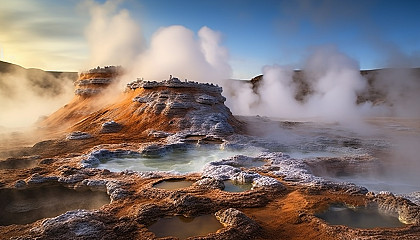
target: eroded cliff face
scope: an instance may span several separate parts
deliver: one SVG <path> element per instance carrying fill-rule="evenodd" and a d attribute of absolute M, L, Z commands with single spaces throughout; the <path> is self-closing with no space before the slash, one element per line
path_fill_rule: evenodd
<path fill-rule="evenodd" d="M 0 207 L 14 216 L 24 216 L 32 211 L 53 207 L 71 199 L 61 199 L 57 189 L 65 193 L 75 191 L 86 199 L 69 202 L 72 207 L 54 216 L 41 215 L 20 225 L 21 219 L 10 219 L 0 227 L 0 232 L 4 238 L 37 239 L 157 239 L 156 234 L 150 230 L 151 225 L 161 219 L 177 216 L 194 217 L 211 214 L 223 225 L 218 231 L 205 235 L 192 237 L 192 239 L 365 239 L 373 238 L 390 239 L 418 239 L 420 235 L 420 207 L 407 199 L 384 192 L 376 194 L 357 184 L 330 179 L 334 177 L 363 173 L 370 174 L 379 166 L 378 161 L 371 153 L 387 147 L 382 140 L 358 138 L 351 134 L 346 137 L 342 130 L 333 131 L 334 126 L 303 123 L 279 122 L 257 117 L 252 120 L 264 125 L 275 125 L 283 129 L 283 133 L 302 134 L 307 131 L 316 135 L 299 139 L 293 134 L 288 145 L 244 132 L 246 118 L 236 119 L 224 104 L 222 89 L 215 85 L 184 81 L 172 78 L 160 82 L 137 80 L 127 84 L 126 89 L 113 95 L 111 89 L 119 74 L 109 74 L 103 68 L 81 75 L 76 84 L 76 95 L 72 101 L 43 122 L 43 127 L 53 132 L 48 139 L 15 153 L 15 157 L 0 161 Z M 379 211 L 398 218 L 408 225 L 395 228 L 360 229 L 331 225 L 315 215 L 335 202 L 351 206 L 375 205 Z M 155 165 L 180 164 L 196 164 L 213 151 L 233 151 L 236 155 L 202 162 L 201 171 L 179 172 L 171 170 L 150 171 Z M 337 155 L 300 158 L 285 154 L 286 147 L 305 152 L 321 152 L 332 151 Z M 160 189 L 155 186 L 165 181 L 188 181 L 193 184 L 175 189 Z M 229 182 L 252 185 L 250 189 L 239 192 L 228 192 L 227 187 Z M 102 166 L 110 160 L 127 167 L 112 171 Z M 145 170 L 135 171 L 130 167 L 136 164 L 143 164 Z M 28 200 L 26 192 L 30 192 L 33 198 Z M 192 154 L 204 150 L 204 154 Z M 24 196 L 16 200 L 15 196 Z"/>

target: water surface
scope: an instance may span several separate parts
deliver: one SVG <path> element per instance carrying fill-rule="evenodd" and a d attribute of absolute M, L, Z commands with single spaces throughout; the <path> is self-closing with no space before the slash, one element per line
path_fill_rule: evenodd
<path fill-rule="evenodd" d="M 189 237 L 196 236 L 204 236 L 210 233 L 215 232 L 224 227 L 216 218 L 213 214 L 207 214 L 209 215 L 204 215 L 193 218 L 181 216 L 176 216 L 168 218 L 162 218 L 157 221 L 150 226 L 149 229 L 152 232 L 158 237 L 166 237 L 171 236 L 176 237 L 180 239 L 185 239 Z"/>
<path fill-rule="evenodd" d="M 96 209 L 110 202 L 110 198 L 106 193 L 101 191 L 81 190 L 76 190 L 61 186 L 45 186 L 41 187 L 26 189 L 8 189 L 0 190 L 0 225 L 4 226 L 14 224 L 27 224 L 43 218 L 55 217 L 68 211 L 78 209 Z"/>
<path fill-rule="evenodd" d="M 101 169 L 107 169 L 114 172 L 126 170 L 143 171 L 166 171 L 182 173 L 200 172 L 205 164 L 209 162 L 232 157 L 239 154 L 250 156 L 255 156 L 259 154 L 259 151 L 251 150 L 229 150 L 223 149 L 213 146 L 203 146 L 186 150 L 174 150 L 161 157 L 149 157 L 143 156 L 102 159 L 98 167 Z"/>
<path fill-rule="evenodd" d="M 169 179 L 171 180 L 165 180 L 160 182 L 153 185 L 153 187 L 161 189 L 172 190 L 173 190 L 190 187 L 194 182 L 193 181 L 183 180 L 173 179 Z"/>
<path fill-rule="evenodd" d="M 332 204 L 326 211 L 315 215 L 324 220 L 329 224 L 334 225 L 343 225 L 354 228 L 371 229 L 369 228 L 385 227 L 389 228 L 406 226 L 399 221 L 397 217 L 391 216 L 386 214 L 380 213 L 376 207 L 364 207 L 350 208 L 342 204 Z"/>
<path fill-rule="evenodd" d="M 231 192 L 242 192 L 246 191 L 251 190 L 252 186 L 252 184 L 250 183 L 240 183 L 233 181 L 227 180 L 229 181 L 224 181 L 224 185 L 225 185 L 224 191 Z"/>

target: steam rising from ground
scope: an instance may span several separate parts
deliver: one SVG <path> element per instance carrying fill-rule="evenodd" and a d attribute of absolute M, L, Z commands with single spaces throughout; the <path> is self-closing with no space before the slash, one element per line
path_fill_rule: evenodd
<path fill-rule="evenodd" d="M 168 79 L 169 75 L 190 80 L 216 83 L 224 87 L 224 94 L 227 98 L 227 104 L 236 115 L 261 115 L 285 118 L 321 118 L 326 120 L 342 122 L 353 122 L 363 116 L 420 116 L 420 111 L 418 107 L 420 83 L 417 76 L 406 70 L 382 72 L 377 75 L 373 87 L 386 97 L 387 102 L 381 105 L 369 103 L 356 104 L 357 96 L 368 88 L 367 79 L 361 76 L 358 62 L 350 58 L 332 46 L 323 46 L 311 49 L 308 55 L 299 65 L 293 66 L 268 65 L 263 68 L 264 78 L 256 91 L 249 83 L 228 80 L 232 75 L 232 70 L 229 64 L 229 52 L 222 44 L 222 34 L 205 26 L 196 33 L 183 26 L 174 26 L 162 27 L 152 37 L 148 45 L 141 34 L 141 28 L 126 9 L 118 10 L 119 1 L 109 0 L 102 4 L 87 0 L 82 6 L 90 12 L 91 20 L 85 30 L 86 37 L 90 50 L 89 67 L 108 65 L 123 65 L 126 69 L 126 75 L 122 78 L 124 82 L 132 81 L 138 77 L 154 80 Z M 67 101 L 73 89 L 72 85 L 61 86 L 63 81 L 56 81 L 64 93 L 48 96 L 43 93 L 31 91 L 31 85 L 22 74 L 8 73 L 2 76 L 2 114 L 0 118 L 0 124 L 11 126 L 23 125 L 33 121 L 41 114 L 47 114 Z M 304 80 L 310 88 L 302 99 L 297 100 L 296 96 L 299 86 L 293 79 L 294 68 L 301 68 L 304 73 Z M 12 94 L 17 89 L 25 94 Z"/>
<path fill-rule="evenodd" d="M 231 76 L 232 72 L 231 68 L 228 62 L 228 53 L 227 49 L 221 46 L 221 34 L 205 26 L 198 31 L 198 40 L 194 32 L 182 26 L 170 26 L 159 29 L 152 37 L 150 47 L 147 51 L 139 55 L 134 65 L 133 73 L 138 75 L 147 79 L 167 79 L 170 74 L 183 78 L 198 81 L 221 83 L 221 80 L 227 79 Z"/>
<path fill-rule="evenodd" d="M 116 11 L 119 1 L 108 1 L 101 5 L 93 2 L 88 3 L 91 21 L 85 32 L 91 48 L 91 66 L 117 64 L 125 64 L 128 73 L 121 79 L 126 82 L 139 78 L 154 80 L 168 79 L 169 75 L 185 79 L 204 82 L 211 82 L 221 85 L 227 98 L 227 104 L 236 115 L 261 115 L 284 118 L 319 118 L 323 120 L 349 123 L 360 120 L 364 116 L 402 116 L 408 112 L 412 115 L 419 116 L 419 111 L 415 104 L 419 99 L 416 93 L 420 88 L 420 82 L 404 70 L 377 75 L 373 87 L 378 88 L 388 101 L 380 105 L 367 101 L 357 104 L 358 96 L 369 87 L 367 79 L 361 76 L 359 62 L 350 58 L 333 46 L 314 47 L 308 51 L 308 55 L 297 66 L 285 66 L 273 65 L 265 66 L 262 70 L 264 77 L 258 89 L 254 89 L 250 83 L 228 81 L 232 75 L 232 70 L 229 64 L 229 52 L 222 44 L 222 34 L 205 26 L 196 33 L 186 27 L 177 25 L 160 28 L 152 37 L 148 45 L 141 39 L 140 28 L 125 10 Z M 303 81 L 309 86 L 307 94 L 297 101 L 296 94 L 300 87 L 293 78 L 295 68 L 301 68 L 304 73 Z"/>
<path fill-rule="evenodd" d="M 303 100 L 297 100 L 295 97 L 299 87 L 297 83 L 293 81 L 294 69 L 290 66 L 281 66 L 277 65 L 265 66 L 263 70 L 263 79 L 261 84 L 256 92 L 249 89 L 242 89 L 249 96 L 245 97 L 238 95 L 234 96 L 233 110 L 243 111 L 243 107 L 237 105 L 246 105 L 247 111 L 242 113 L 248 114 L 251 113 L 274 117 L 293 118 L 322 118 L 337 121 L 342 121 L 356 118 L 364 106 L 356 106 L 357 94 L 366 88 L 367 84 L 366 80 L 360 74 L 360 70 L 357 62 L 351 59 L 330 45 L 313 49 L 307 59 L 304 60 L 304 75 L 309 87 L 310 92 L 305 96 Z"/>
<path fill-rule="evenodd" d="M 358 63 L 341 52 L 333 46 L 321 46 L 311 50 L 307 58 L 302 61 L 303 80 L 308 86 L 307 93 L 303 96 L 303 100 L 296 97 L 300 85 L 293 79 L 294 69 L 290 66 L 271 65 L 263 68 L 263 78 L 256 91 L 251 84 L 234 83 L 229 87 L 239 92 L 234 92 L 228 89 L 229 104 L 234 113 L 242 115 L 253 115 L 257 114 L 267 116 L 293 119 L 300 118 L 313 118 L 344 123 L 357 122 L 363 117 L 385 116 L 404 117 L 420 117 L 420 111 L 416 103 L 420 102 L 420 97 L 417 93 L 420 89 L 420 72 L 410 69 L 386 69 L 375 73 L 373 82 L 370 87 L 367 79 L 361 75 Z M 358 97 L 370 88 L 374 89 L 383 99 L 382 104 L 374 103 L 369 100 L 357 104 Z"/>
<path fill-rule="evenodd" d="M 131 17 L 128 10 L 124 9 L 117 11 L 118 3 L 121 1 L 108 1 L 101 5 L 93 1 L 87 1 L 81 6 L 88 9 L 91 17 L 90 23 L 88 25 L 85 30 L 85 34 L 88 44 L 90 52 L 89 56 L 88 65 L 92 67 L 108 65 L 122 65 L 127 67 L 131 66 L 132 61 L 143 47 L 143 40 L 141 34 L 140 27 Z"/>
<path fill-rule="evenodd" d="M 0 73 L 0 126 L 10 128 L 25 127 L 29 126 L 38 120 L 40 116 L 47 115 L 67 103 L 73 97 L 73 87 L 72 80 L 62 75 L 57 77 L 51 74 L 40 70 L 31 69 L 29 70 L 16 68 L 9 71 Z"/>

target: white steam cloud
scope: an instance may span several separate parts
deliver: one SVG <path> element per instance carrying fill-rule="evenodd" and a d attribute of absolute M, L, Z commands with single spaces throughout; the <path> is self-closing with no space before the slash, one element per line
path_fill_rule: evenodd
<path fill-rule="evenodd" d="M 88 41 L 90 50 L 89 67 L 109 65 L 121 65 L 126 69 L 127 73 L 123 80 L 130 81 L 138 77 L 142 77 L 146 79 L 157 80 L 167 79 L 171 74 L 175 77 L 203 82 L 210 82 L 221 83 L 222 80 L 230 78 L 232 74 L 232 70 L 228 62 L 229 58 L 228 50 L 221 45 L 222 39 L 222 34 L 205 26 L 200 29 L 197 34 L 183 26 L 170 26 L 161 28 L 153 34 L 149 44 L 144 42 L 141 32 L 141 26 L 134 21 L 126 9 L 118 10 L 118 4 L 122 1 L 114 1 L 110 0 L 102 4 L 90 1 L 85 4 L 91 16 L 91 21 L 85 30 L 85 34 Z"/>
<path fill-rule="evenodd" d="M 211 82 L 224 86 L 224 94 L 227 98 L 227 104 L 236 115 L 262 115 L 281 118 L 314 118 L 348 123 L 360 120 L 362 116 L 400 116 L 408 111 L 413 115 L 420 116 L 418 109 L 407 111 L 402 106 L 414 106 L 418 99 L 416 92 L 420 85 L 417 77 L 405 71 L 400 72 L 396 71 L 391 74 L 378 74 L 373 84 L 373 88 L 378 88 L 387 100 L 386 105 L 372 104 L 370 100 L 357 104 L 358 96 L 369 88 L 368 81 L 361 74 L 358 62 L 350 58 L 333 46 L 322 46 L 311 49 L 308 56 L 298 65 L 302 70 L 303 80 L 308 88 L 305 95 L 299 100 L 296 96 L 302 87 L 294 78 L 296 66 L 269 65 L 262 69 L 264 77 L 257 89 L 248 83 L 228 80 L 232 75 L 227 48 L 222 45 L 222 34 L 205 26 L 196 33 L 182 25 L 163 27 L 154 33 L 148 44 L 143 41 L 139 26 L 130 16 L 127 10 L 117 10 L 119 1 L 108 1 L 103 4 L 90 2 L 88 6 L 91 17 L 91 22 L 86 29 L 86 34 L 91 50 L 90 66 L 103 65 L 123 65 L 127 71 L 124 81 L 131 81 L 137 78 L 156 80 L 167 79 L 171 74 L 175 77 L 202 82 Z"/>
<path fill-rule="evenodd" d="M 133 60 L 143 48 L 143 40 L 140 27 L 131 17 L 127 9 L 117 10 L 118 4 L 122 1 L 108 1 L 103 4 L 99 4 L 93 1 L 86 1 L 81 7 L 88 9 L 91 19 L 89 24 L 85 30 L 85 34 L 88 44 L 90 52 L 87 66 L 92 67 L 108 65 L 121 65 L 129 67 Z"/>
<path fill-rule="evenodd" d="M 303 72 L 305 80 L 309 86 L 310 93 L 306 95 L 303 100 L 297 100 L 295 97 L 299 87 L 297 82 L 293 80 L 294 71 L 291 66 L 281 66 L 277 65 L 267 66 L 263 68 L 263 78 L 261 83 L 256 92 L 250 89 L 251 85 L 248 85 L 247 89 L 240 89 L 248 96 L 233 95 L 234 101 L 247 107 L 240 106 L 233 104 L 233 111 L 240 114 L 258 114 L 272 117 L 287 118 L 320 118 L 325 120 L 342 121 L 353 120 L 360 116 L 366 106 L 361 106 L 356 104 L 358 93 L 365 89 L 367 85 L 367 81 L 360 74 L 360 70 L 357 62 L 351 59 L 333 47 L 329 46 L 315 48 L 304 62 Z"/>
<path fill-rule="evenodd" d="M 0 128 L 4 128 L 3 130 L 8 130 L 16 128 L 27 127 L 36 122 L 40 116 L 45 116 L 67 103 L 73 97 L 73 87 L 72 80 L 65 76 L 60 76 L 56 77 L 49 73 L 39 70 L 31 69 L 29 70 L 17 68 L 6 72 L 0 73 Z"/>
<path fill-rule="evenodd" d="M 167 79 L 169 75 L 196 81 L 220 83 L 222 79 L 227 79 L 231 76 L 232 72 L 231 68 L 228 62 L 228 53 L 227 49 L 221 46 L 221 34 L 205 26 L 200 29 L 197 36 L 190 30 L 182 26 L 170 26 L 159 29 L 152 37 L 149 49 L 138 56 L 133 69 L 133 74 L 148 79 L 160 80 Z"/>

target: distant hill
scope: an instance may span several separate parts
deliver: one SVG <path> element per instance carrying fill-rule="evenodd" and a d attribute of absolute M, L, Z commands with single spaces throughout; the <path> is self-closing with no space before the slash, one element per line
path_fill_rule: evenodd
<path fill-rule="evenodd" d="M 77 80 L 78 76 L 78 72 L 68 72 L 48 71 L 44 71 L 40 69 L 30 68 L 24 68 L 18 65 L 2 61 L 0 61 L 0 95 L 5 95 L 11 90 L 10 87 L 13 84 L 25 84 L 25 87 L 29 88 L 39 95 L 43 95 L 54 96 L 62 93 L 63 91 L 62 87 L 63 87 L 62 81 L 68 81 L 73 82 Z M 5 81 L 19 81 L 11 83 Z"/>

